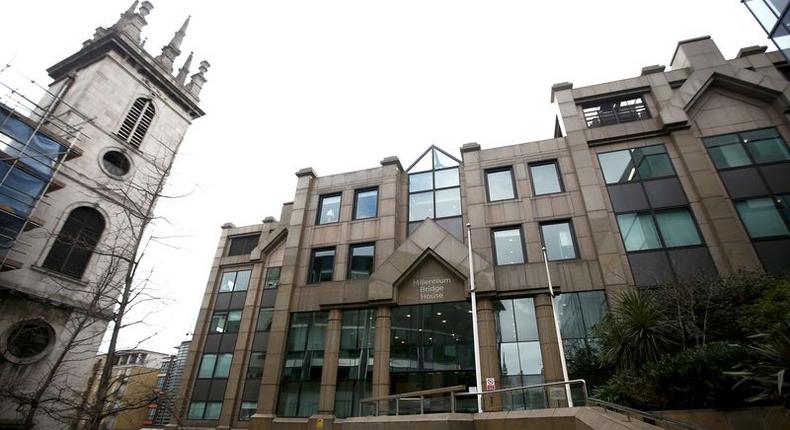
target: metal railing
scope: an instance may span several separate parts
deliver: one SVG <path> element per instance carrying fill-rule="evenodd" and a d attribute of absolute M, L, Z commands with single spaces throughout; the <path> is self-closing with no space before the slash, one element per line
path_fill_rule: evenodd
<path fill-rule="evenodd" d="M 704 428 L 696 426 L 683 422 L 664 417 L 653 413 L 639 410 L 593 398 L 587 398 L 588 406 L 600 406 L 604 411 L 611 410 L 626 416 L 628 422 L 633 418 L 638 418 L 638 420 L 646 423 L 655 425 L 668 430 L 673 430 L 677 429 L 684 430 L 705 430 Z"/>
<path fill-rule="evenodd" d="M 586 381 L 582 379 L 575 380 L 544 383 L 486 391 L 480 393 L 468 392 L 466 386 L 462 385 L 410 392 L 386 396 L 362 399 L 360 403 L 360 412 L 364 416 L 426 414 L 427 413 L 453 413 L 460 412 L 473 413 L 477 412 L 477 395 L 482 397 L 485 412 L 536 409 L 561 406 L 568 404 L 565 385 L 570 385 L 574 406 L 586 405 L 588 397 Z M 554 401 L 556 406 L 549 406 Z"/>
<path fill-rule="evenodd" d="M 581 379 L 566 381 L 561 381 L 505 388 L 475 393 L 468 392 L 451 394 L 456 398 L 475 398 L 480 395 L 483 400 L 483 412 L 490 412 L 493 408 L 497 411 L 506 411 L 536 409 L 548 408 L 552 402 L 564 402 L 567 407 L 567 393 L 565 386 L 571 387 L 571 394 L 574 406 L 584 406 L 588 398 L 586 381 Z M 472 411 L 464 410 L 460 412 L 476 412 L 476 402 Z M 459 405 L 458 399 L 450 403 Z M 551 389 L 557 387 L 559 389 Z"/>

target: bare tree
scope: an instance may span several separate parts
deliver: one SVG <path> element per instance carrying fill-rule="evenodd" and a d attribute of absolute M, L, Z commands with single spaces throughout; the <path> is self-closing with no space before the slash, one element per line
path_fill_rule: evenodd
<path fill-rule="evenodd" d="M 24 416 L 22 426 L 26 429 L 35 428 L 37 416 L 44 415 L 74 429 L 98 430 L 103 420 L 126 410 L 144 408 L 163 394 L 154 386 L 144 395 L 118 403 L 118 396 L 124 375 L 113 375 L 113 367 L 122 329 L 144 323 L 145 317 L 130 322 L 127 315 L 136 308 L 150 308 L 162 300 L 151 287 L 151 272 L 141 273 L 141 263 L 150 245 L 158 243 L 162 240 L 150 233 L 152 223 L 158 220 L 153 212 L 159 198 L 174 198 L 163 193 L 180 142 L 172 146 L 158 140 L 157 153 L 142 155 L 144 162 L 137 164 L 132 178 L 123 182 L 109 181 L 97 189 L 89 191 L 100 195 L 100 201 L 112 202 L 102 209 L 110 220 L 110 229 L 104 231 L 98 244 L 80 242 L 81 238 L 67 238 L 73 247 L 94 253 L 86 282 L 74 283 L 53 274 L 50 279 L 56 287 L 57 293 L 72 296 L 83 305 L 72 309 L 72 315 L 59 339 L 60 343 L 56 353 L 47 358 L 48 369 L 40 380 L 21 383 L 12 380 L 16 375 L 2 375 L 11 379 L 0 382 L 0 398 L 12 399 Z M 95 356 L 96 346 L 105 335 L 104 326 L 108 326 L 106 356 L 100 361 L 91 385 L 96 387 L 90 393 L 81 391 L 85 376 L 77 368 L 83 369 L 86 356 Z M 38 234 L 64 240 L 51 230 Z M 137 340 L 138 346 L 152 336 Z"/>

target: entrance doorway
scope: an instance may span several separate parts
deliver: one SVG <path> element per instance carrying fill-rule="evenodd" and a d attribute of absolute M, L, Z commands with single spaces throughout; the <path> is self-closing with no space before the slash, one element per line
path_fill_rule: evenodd
<path fill-rule="evenodd" d="M 467 302 L 447 303 L 426 304 L 392 307 L 391 325 L 390 393 L 395 394 L 458 385 L 475 386 L 473 337 L 471 315 L 471 304 Z"/>

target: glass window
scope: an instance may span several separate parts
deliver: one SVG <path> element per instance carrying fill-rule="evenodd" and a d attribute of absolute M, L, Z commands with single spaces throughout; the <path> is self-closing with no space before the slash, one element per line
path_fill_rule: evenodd
<path fill-rule="evenodd" d="M 717 168 L 739 167 L 752 164 L 736 133 L 728 135 L 707 138 L 703 139 L 706 146 L 713 161 Z"/>
<path fill-rule="evenodd" d="M 374 263 L 375 246 L 372 242 L 367 244 L 350 245 L 350 258 L 347 279 L 367 279 L 373 271 Z"/>
<path fill-rule="evenodd" d="M 776 128 L 767 128 L 756 130 L 704 138 L 702 139 L 716 167 L 720 169 L 750 165 L 754 163 L 759 164 L 790 160 L 790 151 Z"/>
<path fill-rule="evenodd" d="M 249 421 L 256 411 L 257 407 L 257 402 L 242 402 L 240 407 L 239 418 L 240 421 Z"/>
<path fill-rule="evenodd" d="M 279 285 L 281 271 L 281 267 L 270 267 L 266 269 L 266 276 L 265 281 L 264 288 L 268 289 L 277 288 Z"/>
<path fill-rule="evenodd" d="M 258 379 L 262 377 L 265 361 L 265 353 L 261 352 L 252 352 L 250 356 L 250 360 L 248 366 L 246 374 L 246 379 Z"/>
<path fill-rule="evenodd" d="M 409 192 L 416 192 L 428 190 L 433 189 L 433 172 L 427 172 L 414 174 L 409 175 Z"/>
<path fill-rule="evenodd" d="M 328 195 L 320 196 L 319 201 L 318 219 L 317 224 L 325 224 L 338 222 L 339 220 L 341 201 L 341 194 L 334 194 L 332 195 Z"/>
<path fill-rule="evenodd" d="M 273 318 L 273 314 L 274 310 L 270 308 L 259 309 L 259 314 L 258 319 L 256 325 L 256 331 L 270 331 L 271 325 Z"/>
<path fill-rule="evenodd" d="M 524 250 L 520 227 L 511 227 L 509 228 L 496 229 L 492 232 L 493 238 L 496 263 L 498 265 L 519 264 L 524 263 Z"/>
<path fill-rule="evenodd" d="M 516 197 L 512 167 L 509 167 L 486 171 L 486 181 L 489 201 L 493 202 L 494 201 L 512 199 Z"/>
<path fill-rule="evenodd" d="M 439 218 L 461 215 L 461 205 L 460 188 L 456 188 L 437 190 L 435 193 L 436 217 Z"/>
<path fill-rule="evenodd" d="M 528 384 L 522 376 L 537 376 L 543 374 L 543 366 L 537 329 L 537 322 L 533 299 L 529 298 L 510 299 L 495 301 L 496 320 L 500 359 L 500 370 L 503 376 L 503 387 L 518 386 Z M 541 378 L 534 382 L 542 382 Z"/>
<path fill-rule="evenodd" d="M 435 181 L 434 188 L 438 189 L 442 188 L 455 187 L 459 186 L 459 172 L 458 168 L 450 168 L 452 169 L 441 170 L 435 171 Z"/>
<path fill-rule="evenodd" d="M 236 333 L 239 331 L 241 319 L 242 311 L 240 310 L 236 310 L 227 312 L 227 333 Z"/>
<path fill-rule="evenodd" d="M 332 281 L 333 275 L 335 255 L 335 248 L 326 248 L 324 249 L 317 249 L 313 250 L 310 267 L 310 275 L 307 283 L 315 283 L 327 281 Z"/>
<path fill-rule="evenodd" d="M 774 199 L 767 197 L 740 201 L 735 203 L 736 208 L 751 238 L 758 238 L 780 236 L 785 236 L 790 234 L 787 224 L 785 223 Z"/>
<path fill-rule="evenodd" d="M 76 278 L 81 278 L 90 261 L 94 250 L 105 227 L 105 222 L 103 217 L 96 209 L 88 207 L 78 207 L 71 211 L 63 225 L 43 264 L 45 268 Z M 8 192 L 7 184 L 3 184 L 0 191 Z"/>
<path fill-rule="evenodd" d="M 530 164 L 529 168 L 532 181 L 533 190 L 536 195 L 548 194 L 561 192 L 563 191 L 561 181 L 559 177 L 559 168 L 556 161 L 545 162 Z"/>
<path fill-rule="evenodd" d="M 650 146 L 598 154 L 606 184 L 623 183 L 662 177 L 673 176 L 674 172 L 672 165 L 664 145 L 654 145 Z"/>
<path fill-rule="evenodd" d="M 358 190 L 355 192 L 355 196 L 354 219 L 362 219 L 373 218 L 377 216 L 377 208 L 378 188 L 372 188 L 374 189 Z"/>
<path fill-rule="evenodd" d="M 546 223 L 541 224 L 541 228 L 543 243 L 546 249 L 547 259 L 551 261 L 573 259 L 577 257 L 572 229 L 569 221 Z"/>
<path fill-rule="evenodd" d="M 216 354 L 204 354 L 202 358 L 201 363 L 199 370 L 198 378 L 210 378 L 213 376 L 214 370 L 216 364 L 217 356 Z"/>
<path fill-rule="evenodd" d="M 423 192 L 425 193 L 410 194 L 409 199 L 409 221 L 421 221 L 427 218 L 433 218 L 434 214 L 433 196 L 433 192 Z"/>
<path fill-rule="evenodd" d="M 215 378 L 227 378 L 229 374 L 230 367 L 232 359 L 232 354 L 217 354 L 216 364 L 213 376 Z"/>
<path fill-rule="evenodd" d="M 188 413 L 188 419 L 194 420 L 198 420 L 203 419 L 204 414 L 205 410 L 206 404 L 205 402 L 191 402 Z"/>
<path fill-rule="evenodd" d="M 223 333 L 226 331 L 227 321 L 227 312 L 214 312 L 210 323 L 209 332 L 212 333 Z"/>
<path fill-rule="evenodd" d="M 635 251 L 661 248 L 661 245 L 656 228 L 651 215 L 648 213 L 630 213 L 626 214 L 617 215 L 617 219 L 625 247 L 627 251 Z"/>
<path fill-rule="evenodd" d="M 420 222 L 427 218 L 444 218 L 447 225 L 443 225 L 451 234 L 460 235 L 460 229 L 454 229 L 456 219 L 460 222 L 461 208 L 459 162 L 437 148 L 431 147 L 408 169 L 409 173 L 409 234 L 416 229 Z"/>
<path fill-rule="evenodd" d="M 691 214 L 687 208 L 669 209 L 668 210 L 656 211 L 655 216 L 657 223 L 666 247 L 676 247 L 702 244 L 702 242 Z"/>
<path fill-rule="evenodd" d="M 221 412 L 222 406 L 222 402 L 207 402 L 205 408 L 204 419 L 209 420 L 215 420 L 219 419 Z"/>
<path fill-rule="evenodd" d="M 243 291 L 248 289 L 251 272 L 250 270 L 242 270 L 244 271 L 224 272 L 219 287 L 219 292 Z"/>
<path fill-rule="evenodd" d="M 260 238 L 260 234 L 251 235 L 235 237 L 230 238 L 230 243 L 228 251 L 228 256 L 246 255 L 250 253 L 258 244 Z"/>
<path fill-rule="evenodd" d="M 342 316 L 340 351 L 338 359 L 337 382 L 335 415 L 339 417 L 359 416 L 359 400 L 371 396 L 372 388 L 373 360 L 373 350 L 375 339 L 375 309 L 365 309 L 361 310 L 344 310 Z"/>
<path fill-rule="evenodd" d="M 292 313 L 288 335 L 286 355 L 283 368 L 283 381 L 280 385 L 280 394 L 278 400 L 277 414 L 281 416 L 309 416 L 317 413 L 317 403 L 323 363 L 323 355 L 324 343 L 327 325 L 327 312 Z"/>

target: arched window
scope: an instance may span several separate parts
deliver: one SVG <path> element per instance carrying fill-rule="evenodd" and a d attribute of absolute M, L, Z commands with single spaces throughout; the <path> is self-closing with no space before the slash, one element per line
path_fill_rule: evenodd
<path fill-rule="evenodd" d="M 131 144 L 139 147 L 147 131 L 153 120 L 155 113 L 155 108 L 151 99 L 143 98 L 137 98 L 127 115 L 117 134 L 123 140 Z"/>
<path fill-rule="evenodd" d="M 105 220 L 98 211 L 89 207 L 80 207 L 75 209 L 70 213 L 43 264 L 45 268 L 53 270 L 75 278 L 81 278 L 89 262 L 99 238 L 105 227 Z"/>

